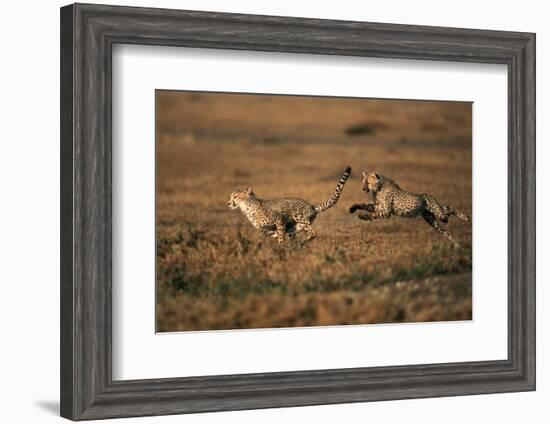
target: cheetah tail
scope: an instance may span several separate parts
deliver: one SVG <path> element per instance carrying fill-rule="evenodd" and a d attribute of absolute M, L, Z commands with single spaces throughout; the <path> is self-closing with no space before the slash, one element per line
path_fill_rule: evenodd
<path fill-rule="evenodd" d="M 340 196 L 342 190 L 345 184 L 351 173 L 351 168 L 349 165 L 345 170 L 338 183 L 335 190 L 330 198 L 326 201 L 320 204 L 315 207 L 315 211 L 318 213 L 326 210 L 334 206 L 337 202 Z"/>

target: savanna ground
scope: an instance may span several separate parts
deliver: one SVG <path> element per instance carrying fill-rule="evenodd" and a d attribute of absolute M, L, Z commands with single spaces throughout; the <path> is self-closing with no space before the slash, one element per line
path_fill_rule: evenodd
<path fill-rule="evenodd" d="M 452 216 L 447 228 L 464 247 L 458 251 L 421 219 L 394 218 L 366 223 L 347 211 L 351 204 L 372 201 L 361 189 L 361 170 L 375 170 L 390 176 L 407 191 L 432 193 L 437 199 L 472 216 L 471 151 L 471 104 L 463 103 L 306 98 L 301 97 L 229 95 L 157 91 L 157 331 L 177 331 L 452 320 L 467 320 L 472 318 L 471 255 L 472 226 Z M 302 197 L 315 204 L 328 199 L 347 164 L 354 168 L 337 205 L 318 216 L 314 224 L 318 237 L 306 245 L 297 241 L 278 246 L 276 241 L 257 232 L 240 212 L 227 208 L 230 192 L 250 185 L 259 198 Z"/>

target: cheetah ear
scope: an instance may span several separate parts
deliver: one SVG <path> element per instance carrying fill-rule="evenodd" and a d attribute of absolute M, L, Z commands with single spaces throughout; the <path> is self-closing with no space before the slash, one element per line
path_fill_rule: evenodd
<path fill-rule="evenodd" d="M 367 175 L 363 170 L 362 175 L 363 179 L 367 179 Z"/>
<path fill-rule="evenodd" d="M 376 178 L 379 179 L 380 179 L 380 177 L 378 173 L 375 172 L 373 173 Z"/>
<path fill-rule="evenodd" d="M 254 194 L 252 192 L 252 188 L 249 186 L 245 191 L 246 191 L 246 193 L 250 194 Z"/>

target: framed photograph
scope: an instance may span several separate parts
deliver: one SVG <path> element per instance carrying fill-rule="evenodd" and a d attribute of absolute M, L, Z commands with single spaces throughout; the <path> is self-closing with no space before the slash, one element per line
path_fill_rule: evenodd
<path fill-rule="evenodd" d="M 80 420 L 535 390 L 535 34 L 526 33 L 77 4 L 61 8 L 61 416 Z"/>
<path fill-rule="evenodd" d="M 157 91 L 157 203 L 156 239 L 157 251 L 157 332 L 344 325 L 351 324 L 472 320 L 471 202 L 472 198 L 472 102 L 396 100 L 184 91 Z M 404 181 L 416 182 L 420 195 L 400 188 Z M 358 160 L 366 170 L 355 176 L 351 165 Z M 452 216 L 462 223 L 444 228 Z M 372 190 L 376 204 L 364 201 Z M 456 207 L 446 205 L 437 198 L 444 198 Z M 421 218 L 391 220 L 392 215 L 403 218 Z M 277 198 L 266 199 L 264 193 Z"/>

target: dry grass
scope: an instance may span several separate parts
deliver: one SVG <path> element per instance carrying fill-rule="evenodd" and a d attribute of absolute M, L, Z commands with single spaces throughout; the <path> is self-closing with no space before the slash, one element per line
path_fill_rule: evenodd
<path fill-rule="evenodd" d="M 471 226 L 452 217 L 448 227 L 465 249 L 453 250 L 448 242 L 420 219 L 393 219 L 367 223 L 346 212 L 351 204 L 369 200 L 360 189 L 360 171 L 374 169 L 392 177 L 406 189 L 434 194 L 438 199 L 471 215 L 471 105 L 452 103 L 304 99 L 289 97 L 208 95 L 160 92 L 158 98 L 157 277 L 157 329 L 167 331 L 471 319 Z M 355 168 L 336 207 L 320 215 L 314 224 L 319 237 L 305 245 L 297 241 L 280 246 L 256 232 L 239 212 L 227 209 L 228 196 L 236 188 L 252 185 L 257 196 L 267 198 L 298 196 L 317 204 L 329 197 L 342 171 L 349 163 Z"/>

